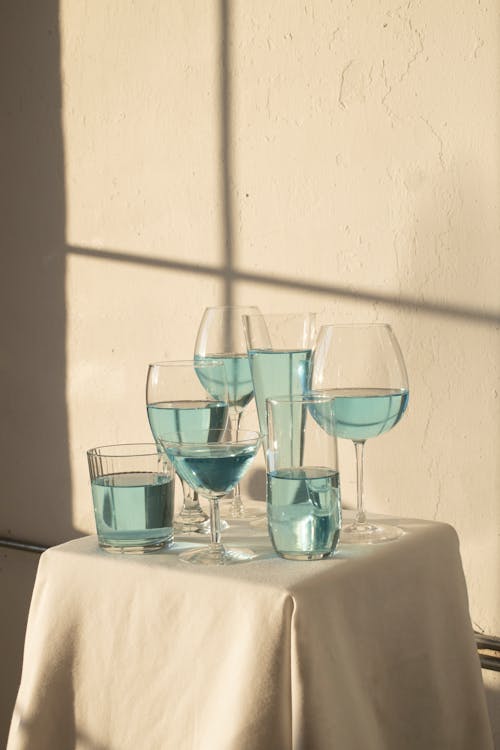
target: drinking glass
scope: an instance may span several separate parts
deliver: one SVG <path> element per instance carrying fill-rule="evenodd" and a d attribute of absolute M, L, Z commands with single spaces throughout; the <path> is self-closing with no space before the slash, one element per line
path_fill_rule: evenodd
<path fill-rule="evenodd" d="M 341 524 L 341 510 L 337 447 L 334 425 L 333 398 L 311 393 L 307 395 L 267 399 L 268 447 L 266 453 L 266 492 L 268 525 L 270 537 L 276 551 L 281 557 L 297 560 L 319 560 L 332 554 L 339 539 Z"/>
<path fill-rule="evenodd" d="M 189 440 L 192 433 L 204 432 L 206 442 L 212 441 L 214 432 L 226 428 L 228 419 L 227 387 L 224 364 L 216 360 L 197 362 L 193 360 L 180 360 L 152 363 L 148 369 L 146 391 L 147 412 L 151 430 L 155 439 L 160 445 L 164 436 L 175 432 L 180 440 Z M 175 522 L 175 531 L 208 533 L 208 523 L 209 517 L 201 508 L 196 490 L 180 476 L 183 492 L 183 506 Z M 213 395 L 206 390 L 205 384 L 210 381 L 219 383 L 217 394 Z"/>
<path fill-rule="evenodd" d="M 312 313 L 266 314 L 257 313 L 243 316 L 243 322 L 261 434 L 265 442 L 267 433 L 266 412 L 266 399 L 277 396 L 290 396 L 303 394 L 308 388 L 312 351 L 316 330 L 315 325 L 316 315 Z"/>
<path fill-rule="evenodd" d="M 216 359 L 224 363 L 228 388 L 229 414 L 232 435 L 237 439 L 242 415 L 245 408 L 253 398 L 253 386 L 244 334 L 242 318 L 243 314 L 259 314 L 259 309 L 255 307 L 233 306 L 222 306 L 218 307 L 206 307 L 200 323 L 196 340 L 194 356 L 197 362 Z M 234 486 L 231 513 L 233 518 L 251 518 L 257 515 L 248 512 L 242 501 L 239 483 Z M 205 388 L 215 396 L 218 390 L 218 382 L 206 381 Z"/>
<path fill-rule="evenodd" d="M 335 397 L 335 429 L 338 437 L 352 440 L 355 448 L 357 472 L 357 507 L 355 521 L 342 529 L 341 543 L 370 544 L 395 540 L 404 533 L 398 527 L 367 520 L 363 500 L 363 458 L 365 441 L 378 436 L 393 428 L 401 419 L 407 406 L 409 395 L 408 379 L 403 356 L 396 338 L 390 326 L 386 324 L 358 325 L 331 325 L 321 327 L 315 348 L 311 387 Z"/>
<path fill-rule="evenodd" d="M 109 552 L 138 553 L 153 552 L 173 543 L 174 473 L 171 462 L 157 444 L 147 444 L 131 444 L 96 447 L 87 451 L 96 527 L 100 547 Z"/>
<path fill-rule="evenodd" d="M 210 505 L 210 518 L 211 540 L 210 545 L 182 553 L 179 558 L 186 562 L 203 565 L 222 565 L 245 562 L 256 556 L 250 549 L 226 548 L 222 543 L 219 506 L 219 500 L 238 483 L 252 462 L 260 446 L 261 439 L 259 433 L 248 431 L 240 431 L 238 437 L 229 437 L 225 429 L 212 429 L 208 441 L 205 430 L 201 433 L 191 432 L 185 441 L 181 433 L 165 434 L 161 439 L 162 445 L 180 477 L 196 491 L 208 498 Z"/>

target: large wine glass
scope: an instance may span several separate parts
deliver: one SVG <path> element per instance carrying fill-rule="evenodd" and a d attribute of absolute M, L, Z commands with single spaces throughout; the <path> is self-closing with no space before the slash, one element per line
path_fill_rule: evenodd
<path fill-rule="evenodd" d="M 355 521 L 342 528 L 341 539 L 342 543 L 371 544 L 395 540 L 404 533 L 398 527 L 367 520 L 364 508 L 363 491 L 363 457 L 365 441 L 381 435 L 394 427 L 404 414 L 409 398 L 408 378 L 404 361 L 398 342 L 390 326 L 386 324 L 358 325 L 324 325 L 320 330 L 314 352 L 311 385 L 311 389 L 325 391 L 335 397 L 335 430 L 338 437 L 352 440 L 355 446 L 357 473 L 357 507 Z"/>
<path fill-rule="evenodd" d="M 237 439 L 242 415 L 245 408 L 253 399 L 253 386 L 243 327 L 242 315 L 259 314 L 258 307 L 232 306 L 206 307 L 201 320 L 195 344 L 194 356 L 197 362 L 217 359 L 224 363 L 228 388 L 229 412 L 232 436 Z M 245 508 L 241 496 L 239 483 L 234 486 L 231 513 L 233 518 L 255 518 L 257 514 L 251 513 Z M 213 395 L 217 395 L 218 383 L 207 381 L 205 386 Z"/>
<path fill-rule="evenodd" d="M 238 483 L 252 462 L 259 448 L 261 439 L 259 433 L 247 431 L 240 431 L 237 437 L 228 436 L 225 429 L 213 429 L 208 440 L 205 430 L 201 433 L 189 432 L 189 440 L 184 440 L 181 433 L 166 434 L 161 438 L 161 443 L 179 476 L 195 490 L 210 500 L 210 518 L 211 540 L 209 545 L 182 553 L 179 558 L 186 562 L 203 565 L 224 565 L 248 561 L 256 556 L 252 550 L 240 548 L 226 548 L 222 543 L 219 506 L 219 500 Z"/>
<path fill-rule="evenodd" d="M 159 445 L 166 434 L 177 433 L 179 440 L 190 440 L 193 433 L 198 437 L 203 429 L 206 443 L 212 441 L 214 432 L 226 428 L 228 420 L 227 386 L 224 363 L 214 360 L 198 363 L 193 360 L 167 361 L 150 364 L 148 368 L 146 391 L 147 412 L 151 430 L 156 441 Z M 209 516 L 201 508 L 196 490 L 180 476 L 183 492 L 183 506 L 174 523 L 175 531 L 187 533 L 194 532 L 208 533 Z M 218 382 L 217 394 L 213 395 L 206 390 L 205 382 Z"/>

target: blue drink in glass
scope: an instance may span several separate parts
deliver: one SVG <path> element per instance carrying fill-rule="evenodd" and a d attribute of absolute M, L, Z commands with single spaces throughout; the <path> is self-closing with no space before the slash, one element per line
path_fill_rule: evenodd
<path fill-rule="evenodd" d="M 259 444 L 249 445 L 232 443 L 218 445 L 214 444 L 195 448 L 181 444 L 176 446 L 166 445 L 166 451 L 180 477 L 202 494 L 207 493 L 218 495 L 223 495 L 230 491 L 240 480 L 255 456 Z"/>
<path fill-rule="evenodd" d="M 341 527 L 341 507 L 336 434 L 334 428 L 333 398 L 310 393 L 298 396 L 279 396 L 267 400 L 268 432 L 268 445 L 266 453 L 266 495 L 269 534 L 276 552 L 282 557 L 298 560 L 318 560 L 333 554 L 338 541 Z"/>
<path fill-rule="evenodd" d="M 331 434 L 335 433 L 340 438 L 362 441 L 382 434 L 393 428 L 399 421 L 405 412 L 408 402 L 409 396 L 408 389 L 355 388 L 350 389 L 331 389 L 320 392 L 334 398 L 334 407 L 335 421 L 331 420 L 328 409 L 320 403 L 310 408 L 311 413 L 319 424 Z"/>
<path fill-rule="evenodd" d="M 267 434 L 266 415 L 266 399 L 278 396 L 291 396 L 303 394 L 308 387 L 311 358 L 311 349 L 303 349 L 278 350 L 262 349 L 249 349 L 248 354 L 253 382 L 260 429 L 262 434 Z"/>
<path fill-rule="evenodd" d="M 335 399 L 334 413 L 335 419 L 334 432 L 338 437 L 353 440 L 356 457 L 356 515 L 354 521 L 342 529 L 342 543 L 363 544 L 374 544 L 397 540 L 403 535 L 403 530 L 393 524 L 367 520 L 363 497 L 363 462 L 365 442 L 390 430 L 400 421 L 407 407 L 409 398 L 408 377 L 402 353 L 397 340 L 390 326 L 386 324 L 370 324 L 326 325 L 321 328 L 315 347 L 311 386 L 313 391 L 332 395 Z M 322 414 L 316 413 L 316 418 L 321 424 Z"/>
<path fill-rule="evenodd" d="M 334 407 L 337 437 L 355 440 L 364 440 L 378 436 L 393 428 L 399 421 L 405 412 L 408 402 L 409 396 L 408 389 L 354 388 L 352 389 L 340 389 L 329 392 L 336 398 Z"/>
<path fill-rule="evenodd" d="M 147 410 L 150 427 L 155 438 L 160 444 L 163 437 L 168 434 L 176 437 L 179 441 L 186 442 L 190 441 L 194 436 L 199 439 L 202 435 L 204 442 L 210 442 L 217 433 L 226 426 L 228 417 L 228 404 L 222 401 L 194 401 L 183 401 L 161 402 L 148 404 Z"/>
<path fill-rule="evenodd" d="M 87 451 L 95 520 L 99 543 L 102 548 L 112 552 L 151 552 L 171 544 L 173 540 L 174 474 L 172 464 L 156 444 L 142 443 L 101 446 Z"/>
<path fill-rule="evenodd" d="M 238 483 L 252 462 L 260 446 L 261 439 L 259 434 L 251 431 L 240 431 L 237 437 L 228 437 L 225 429 L 213 432 L 211 441 L 206 442 L 206 430 L 197 434 L 192 433 L 189 441 L 180 439 L 178 433 L 165 434 L 161 440 L 162 446 L 180 478 L 194 490 L 207 497 L 210 502 L 210 525 L 211 541 L 209 546 L 201 549 L 190 550 L 180 555 L 179 559 L 189 563 L 208 565 L 222 565 L 243 562 L 251 559 L 256 556 L 251 550 L 225 548 L 221 540 L 219 500 Z"/>
<path fill-rule="evenodd" d="M 174 484 L 173 476 L 148 472 L 126 472 L 95 477 L 91 482 L 96 527 L 101 546 L 113 550 L 124 549 L 142 551 L 146 548 L 159 548 L 173 541 Z"/>
<path fill-rule="evenodd" d="M 267 473 L 267 494 L 269 531 L 273 545 L 282 557 L 294 559 L 313 560 L 320 559 L 330 554 L 336 546 L 339 537 L 341 523 L 339 479 L 339 472 L 326 468 L 304 466 L 300 468 L 285 468 Z"/>
<path fill-rule="evenodd" d="M 197 374 L 204 387 L 213 398 L 223 400 L 223 396 L 226 392 L 229 406 L 243 410 L 251 400 L 253 396 L 253 385 L 249 362 L 247 354 L 219 354 L 217 355 L 195 355 L 195 362 L 222 362 L 224 367 L 226 382 L 222 383 L 218 380 L 217 370 L 210 370 L 210 368 L 197 368 Z"/>

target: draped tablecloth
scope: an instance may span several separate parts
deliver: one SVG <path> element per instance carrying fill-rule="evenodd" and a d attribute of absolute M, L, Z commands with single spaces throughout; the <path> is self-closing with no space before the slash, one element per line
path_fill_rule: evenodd
<path fill-rule="evenodd" d="M 248 564 L 211 568 L 188 565 L 177 560 L 178 551 L 193 543 L 193 537 L 180 539 L 171 550 L 143 556 L 112 555 L 99 550 L 96 537 L 85 537 L 48 550 L 41 557 L 28 621 L 22 678 L 9 735 L 8 750 L 364 750 L 489 750 L 493 747 L 456 533 L 446 524 L 398 518 L 406 533 L 398 542 L 368 547 L 339 548 L 334 558 L 316 562 L 296 562 L 277 558 L 264 531 L 241 522 L 225 533 L 225 541 L 255 548 L 259 557 Z"/>

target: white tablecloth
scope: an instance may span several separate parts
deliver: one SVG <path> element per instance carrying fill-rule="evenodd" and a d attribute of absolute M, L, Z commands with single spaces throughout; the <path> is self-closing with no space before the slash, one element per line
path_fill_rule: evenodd
<path fill-rule="evenodd" d="M 366 548 L 339 549 L 334 559 L 312 562 L 290 562 L 275 556 L 265 533 L 242 524 L 225 534 L 225 540 L 255 547 L 260 557 L 250 563 L 220 568 L 192 567 L 178 561 L 177 554 L 189 541 L 180 541 L 175 549 L 147 556 L 110 555 L 98 549 L 96 537 L 86 537 L 51 549 L 41 556 L 28 623 L 22 679 L 9 736 L 8 750 L 343 750 L 492 750 L 492 742 L 456 534 L 449 525 L 413 520 L 399 520 L 408 533 L 398 542 Z"/>

